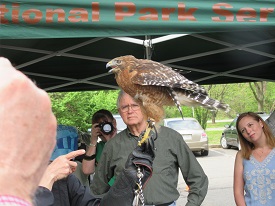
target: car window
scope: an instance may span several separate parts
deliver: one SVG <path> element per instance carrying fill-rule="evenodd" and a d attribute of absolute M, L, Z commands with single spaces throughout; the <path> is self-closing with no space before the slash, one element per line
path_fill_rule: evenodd
<path fill-rule="evenodd" d="M 177 120 L 173 121 L 168 121 L 167 123 L 167 127 L 169 127 L 175 130 L 181 130 L 188 129 L 201 130 L 202 128 L 198 122 L 194 120 Z"/>

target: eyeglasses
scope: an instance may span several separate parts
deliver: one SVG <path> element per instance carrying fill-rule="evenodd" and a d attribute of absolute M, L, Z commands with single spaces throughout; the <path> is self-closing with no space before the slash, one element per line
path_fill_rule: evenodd
<path fill-rule="evenodd" d="M 138 110 L 140 107 L 138 104 L 130 104 L 132 105 L 121 106 L 120 108 L 121 112 L 123 112 L 124 113 L 129 111 L 129 107 L 130 108 L 134 111 Z"/>

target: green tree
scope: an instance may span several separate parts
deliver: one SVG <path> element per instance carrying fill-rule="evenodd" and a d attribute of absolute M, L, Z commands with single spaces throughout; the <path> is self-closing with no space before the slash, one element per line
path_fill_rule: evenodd
<path fill-rule="evenodd" d="M 219 101 L 222 103 L 225 103 L 224 100 L 225 95 L 228 89 L 228 85 L 226 84 L 222 84 L 218 85 L 211 85 L 205 86 L 206 91 L 207 90 L 210 97 Z M 211 118 L 213 125 L 215 122 L 215 120 L 217 115 L 220 110 L 212 110 L 210 114 L 211 114 Z M 204 119 L 206 118 L 208 117 L 204 117 Z"/>
<path fill-rule="evenodd" d="M 238 83 L 236 84 L 230 84 L 228 89 L 225 95 L 224 100 L 225 103 L 229 104 L 231 109 L 229 115 L 232 117 L 237 116 L 235 115 L 246 111 L 257 111 L 257 104 L 254 97 L 253 96 L 252 92 L 249 87 L 248 83 Z"/>
<path fill-rule="evenodd" d="M 264 104 L 266 88 L 267 83 L 266 81 L 263 81 L 259 82 L 249 82 L 249 85 L 252 92 L 258 104 L 258 110 L 259 112 L 264 111 Z"/>
<path fill-rule="evenodd" d="M 275 83 L 273 82 L 267 82 L 266 91 L 264 106 L 264 111 L 268 112 L 272 112 L 275 108 Z"/>
<path fill-rule="evenodd" d="M 164 107 L 165 111 L 165 116 L 166 114 L 165 118 L 181 117 L 181 115 L 177 107 L 175 106 L 168 106 Z M 181 106 L 182 112 L 184 117 L 191 117 L 193 116 L 192 112 L 192 108 L 190 107 L 185 106 Z"/>
<path fill-rule="evenodd" d="M 85 132 L 91 125 L 91 118 L 94 112 L 100 109 L 108 109 L 114 114 L 118 113 L 116 105 L 118 90 L 108 90 L 106 91 L 71 92 L 63 92 L 51 93 L 49 94 L 51 98 L 53 111 L 57 118 L 58 123 L 62 124 L 75 126 Z M 204 128 L 207 126 L 207 119 L 213 115 L 219 119 L 228 118 L 228 117 L 232 118 L 236 116 L 236 114 L 248 111 L 258 111 L 258 104 L 248 83 L 239 83 L 237 84 L 217 85 L 205 86 L 208 91 L 210 97 L 220 100 L 222 102 L 229 104 L 231 108 L 229 114 L 219 111 L 215 114 L 210 114 L 211 111 L 198 107 L 194 109 L 194 115 L 191 107 L 186 106 L 182 106 L 183 116 L 186 117 L 196 117 Z M 274 110 L 275 100 L 275 82 L 268 82 L 266 86 L 263 111 L 268 112 Z M 181 117 L 181 116 L 176 106 L 165 107 L 166 118 L 177 117 Z"/>
<path fill-rule="evenodd" d="M 207 125 L 207 122 L 209 110 L 201 107 L 197 107 L 194 109 L 195 113 L 195 117 L 199 122 L 203 128 L 204 129 L 206 129 Z"/>
<path fill-rule="evenodd" d="M 53 93 L 49 94 L 52 102 L 52 106 L 53 112 L 57 118 L 58 124 L 70 125 L 74 126 L 83 131 L 87 131 L 87 130 L 91 125 L 91 118 L 94 112 L 100 109 L 105 109 L 109 110 L 113 113 L 117 113 L 116 103 L 118 91 L 117 90 L 113 91 L 103 91 L 81 92 L 75 92 Z"/>

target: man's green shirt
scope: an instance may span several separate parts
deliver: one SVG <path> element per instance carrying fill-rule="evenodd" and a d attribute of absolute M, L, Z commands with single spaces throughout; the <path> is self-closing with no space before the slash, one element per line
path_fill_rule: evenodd
<path fill-rule="evenodd" d="M 155 143 L 156 150 L 153 165 L 153 174 L 151 178 L 144 189 L 145 203 L 151 205 L 156 205 L 176 201 L 179 196 L 177 188 L 179 168 L 185 181 L 190 188 L 188 196 L 188 203 L 185 205 L 192 206 L 201 205 L 206 195 L 208 187 L 208 179 L 198 161 L 185 142 L 180 134 L 174 130 L 164 127 L 160 127 L 158 130 L 158 137 Z M 117 177 L 124 168 L 126 162 L 129 155 L 137 146 L 138 137 L 131 135 L 127 128 L 106 143 L 96 170 L 91 189 L 94 194 L 102 194 L 107 192 L 110 187 L 108 183 L 113 176 Z"/>

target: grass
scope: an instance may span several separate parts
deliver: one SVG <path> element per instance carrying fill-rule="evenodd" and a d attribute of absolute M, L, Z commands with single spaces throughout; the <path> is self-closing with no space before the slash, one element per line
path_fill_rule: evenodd
<path fill-rule="evenodd" d="M 206 128 L 222 128 L 223 127 L 224 129 L 224 125 L 227 125 L 225 124 L 229 125 L 231 122 L 232 121 L 228 122 L 216 122 L 215 124 L 209 123 L 208 122 Z"/>
<path fill-rule="evenodd" d="M 232 122 L 230 121 L 228 122 L 216 122 L 215 124 L 209 123 L 207 123 L 206 132 L 208 137 L 209 144 L 216 145 L 218 144 L 219 146 L 220 142 L 221 134 L 222 134 L 224 127 L 225 129 L 224 125 L 228 125 Z M 208 129 L 212 128 L 210 129 L 216 128 L 220 128 L 216 130 L 207 130 Z"/>
<path fill-rule="evenodd" d="M 215 130 L 211 131 L 206 131 L 208 138 L 209 145 L 210 144 L 214 145 L 213 144 L 217 145 L 215 144 L 220 144 L 220 140 L 222 132 L 222 130 Z"/>

